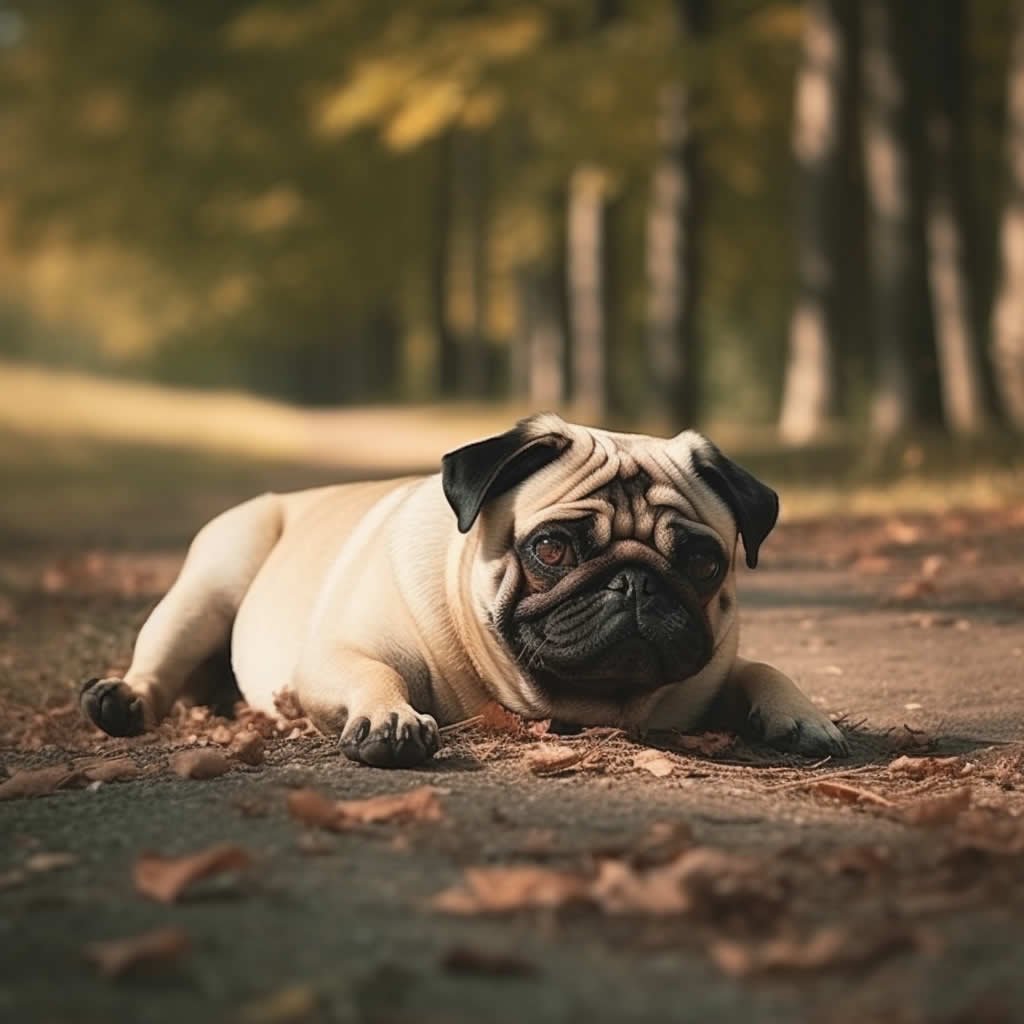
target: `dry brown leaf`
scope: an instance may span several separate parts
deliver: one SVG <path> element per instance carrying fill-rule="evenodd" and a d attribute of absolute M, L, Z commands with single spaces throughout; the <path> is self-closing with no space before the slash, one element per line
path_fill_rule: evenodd
<path fill-rule="evenodd" d="M 973 792 L 969 786 L 964 786 L 952 792 L 917 800 L 910 803 L 900 805 L 896 811 L 900 820 L 909 825 L 928 827 L 950 824 L 956 821 L 959 816 L 970 807 Z"/>
<path fill-rule="evenodd" d="M 806 789 L 848 804 L 872 806 L 890 808 L 895 805 L 889 799 L 871 791 L 863 789 L 841 782 L 829 780 L 820 780 L 809 783 Z"/>
<path fill-rule="evenodd" d="M 257 766 L 263 763 L 265 754 L 265 745 L 263 737 L 253 729 L 245 728 L 237 733 L 230 742 L 228 749 L 229 754 L 238 760 L 251 766 Z"/>
<path fill-rule="evenodd" d="M 206 780 L 221 776 L 230 769 L 230 762 L 220 750 L 211 748 L 202 748 L 198 749 L 178 751 L 169 758 L 169 765 L 175 773 L 186 779 Z"/>
<path fill-rule="evenodd" d="M 691 894 L 682 884 L 682 878 L 675 865 L 667 865 L 644 872 L 637 871 L 623 861 L 606 860 L 600 864 L 592 889 L 592 897 L 607 914 L 621 914 L 674 915 L 689 911 L 693 904 Z"/>
<path fill-rule="evenodd" d="M 111 759 L 101 759 L 85 765 L 82 769 L 86 777 L 91 781 L 96 781 L 106 783 L 131 780 L 139 776 L 140 769 L 136 762 L 129 757 L 118 757 Z"/>
<path fill-rule="evenodd" d="M 462 883 L 439 893 L 432 901 L 433 908 L 446 913 L 469 915 L 488 913 L 504 913 L 533 908 L 556 908 L 588 901 L 590 897 L 590 882 L 581 875 L 542 867 L 525 865 L 505 867 L 467 868 L 464 872 Z"/>
<path fill-rule="evenodd" d="M 507 734 L 521 737 L 527 735 L 528 729 L 524 720 L 495 702 L 488 702 L 480 712 L 478 725 L 481 731 Z"/>
<path fill-rule="evenodd" d="M 156 854 L 144 853 L 136 861 L 133 872 L 134 885 L 138 892 L 158 902 L 173 903 L 195 882 L 223 872 L 244 870 L 251 865 L 251 858 L 245 850 L 234 844 L 218 844 L 194 854 L 181 857 L 165 857 Z"/>
<path fill-rule="evenodd" d="M 122 939 L 90 943 L 84 949 L 84 956 L 97 966 L 102 975 L 111 978 L 116 978 L 141 965 L 156 965 L 172 963 L 189 950 L 190 942 L 187 934 L 181 927 L 172 926 L 157 929 Z"/>
<path fill-rule="evenodd" d="M 891 595 L 891 601 L 898 603 L 915 601 L 925 597 L 934 595 L 937 591 L 936 583 L 931 579 L 917 577 L 906 581 L 898 586 Z"/>
<path fill-rule="evenodd" d="M 758 943 L 747 944 L 731 940 L 719 940 L 713 943 L 710 950 L 713 961 L 725 973 L 736 978 L 761 973 L 811 971 L 866 964 L 892 954 L 926 945 L 919 933 L 892 927 L 874 937 L 855 937 L 840 926 L 823 927 L 808 938 L 779 937 Z"/>
<path fill-rule="evenodd" d="M 963 762 L 961 758 L 956 756 L 942 757 L 913 757 L 902 755 L 891 762 L 888 766 L 889 771 L 917 780 L 938 776 L 960 776 L 970 772 L 971 766 Z"/>
<path fill-rule="evenodd" d="M 536 964 L 518 955 L 482 950 L 467 946 L 457 946 L 448 950 L 442 958 L 441 963 L 442 968 L 449 973 L 506 977 L 524 977 L 539 973 Z"/>
<path fill-rule="evenodd" d="M 60 870 L 73 865 L 78 862 L 78 857 L 73 853 L 56 851 L 48 852 L 43 851 L 33 854 L 27 858 L 24 865 L 25 869 L 33 873 L 43 873 L 55 870 Z"/>
<path fill-rule="evenodd" d="M 675 769 L 675 764 L 664 752 L 653 749 L 649 749 L 640 752 L 633 758 L 633 766 L 648 772 L 656 777 L 661 778 L 671 775 Z"/>
<path fill-rule="evenodd" d="M 545 743 L 539 747 L 527 753 L 527 763 L 530 770 L 533 774 L 540 775 L 556 774 L 579 765 L 588 754 L 591 749 L 554 743 Z"/>
<path fill-rule="evenodd" d="M 437 789 L 431 786 L 422 786 L 402 793 L 349 801 L 333 801 L 310 789 L 300 789 L 289 794 L 287 802 L 289 813 L 304 824 L 340 831 L 354 826 L 387 823 L 416 823 L 441 821 L 444 816 Z"/>
<path fill-rule="evenodd" d="M 16 771 L 11 777 L 0 784 L 0 801 L 5 800 L 43 796 L 48 795 L 60 789 L 82 784 L 85 780 L 83 773 L 67 765 L 61 765 L 41 769 Z"/>
<path fill-rule="evenodd" d="M 742 906 L 745 912 L 756 911 L 766 903 L 775 902 L 777 898 L 776 885 L 753 859 L 708 847 L 695 847 L 685 850 L 671 860 L 644 870 L 638 870 L 621 861 L 604 861 L 591 889 L 592 900 L 607 914 L 668 915 L 693 912 L 717 917 L 726 910 Z"/>

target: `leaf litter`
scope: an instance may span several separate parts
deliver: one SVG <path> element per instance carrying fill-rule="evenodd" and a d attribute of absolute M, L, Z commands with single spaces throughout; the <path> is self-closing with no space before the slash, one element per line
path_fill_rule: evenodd
<path fill-rule="evenodd" d="M 391 823 L 405 824 L 440 822 L 444 817 L 444 810 L 439 798 L 439 790 L 432 786 L 421 786 L 405 792 L 349 801 L 333 800 L 309 788 L 295 790 L 286 797 L 289 815 L 303 824 L 340 832 L 363 826 Z"/>
<path fill-rule="evenodd" d="M 133 884 L 139 893 L 157 902 L 168 904 L 176 902 L 199 881 L 224 873 L 244 871 L 252 865 L 252 858 L 242 847 L 228 843 L 220 843 L 190 855 L 175 857 L 169 857 L 154 853 L 143 853 L 136 860 L 133 870 Z"/>
<path fill-rule="evenodd" d="M 166 966 L 175 962 L 188 952 L 191 944 L 187 932 L 179 926 L 167 926 L 124 938 L 93 942 L 86 945 L 83 950 L 84 956 L 97 967 L 100 973 L 107 978 L 118 978 L 140 967 Z"/>

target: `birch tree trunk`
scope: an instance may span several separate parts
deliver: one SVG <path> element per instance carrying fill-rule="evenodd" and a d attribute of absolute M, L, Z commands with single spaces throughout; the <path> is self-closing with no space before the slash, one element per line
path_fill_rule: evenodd
<path fill-rule="evenodd" d="M 605 173 L 596 167 L 584 166 L 577 169 L 570 180 L 567 217 L 567 284 L 572 343 L 572 395 L 577 417 L 596 425 L 604 419 L 607 409 L 606 352 L 608 325 L 605 271 L 605 252 L 607 220 L 607 181 Z"/>
<path fill-rule="evenodd" d="M 1009 179 L 1000 232 L 1001 254 L 1001 281 L 994 309 L 991 355 L 997 386 L 1007 420 L 1017 431 L 1024 431 L 1024 3 L 1017 0 L 1015 7 L 1016 24 L 1009 69 L 1006 144 Z"/>
<path fill-rule="evenodd" d="M 698 93 L 693 84 L 677 81 L 664 84 L 658 96 L 657 125 L 658 152 L 652 177 L 646 231 L 646 264 L 648 295 L 647 324 L 647 354 L 651 413 L 675 430 L 698 422 L 700 410 L 698 311 L 701 210 L 704 203 L 700 142 L 694 128 L 693 113 Z M 693 44 L 708 33 L 710 25 L 710 5 L 704 0 L 676 0 L 681 38 Z"/>
<path fill-rule="evenodd" d="M 790 325 L 786 371 L 779 427 L 782 438 L 790 443 L 807 443 L 821 436 L 837 413 L 839 390 L 839 269 L 842 261 L 840 231 L 844 185 L 842 130 L 847 121 L 845 97 L 849 75 L 849 0 L 806 0 L 802 60 L 797 80 L 792 144 L 798 170 L 797 223 L 797 299 Z"/>
<path fill-rule="evenodd" d="M 966 255 L 967 199 L 963 113 L 964 70 L 961 49 L 965 31 L 966 12 L 963 0 L 937 0 L 927 20 L 933 41 L 926 129 L 929 178 L 926 219 L 929 285 L 935 331 L 944 422 L 953 434 L 968 435 L 979 432 L 985 424 L 984 396 L 972 317 L 971 298 Z"/>
<path fill-rule="evenodd" d="M 914 327 L 915 273 L 915 248 L 907 67 L 899 40 L 900 13 L 898 0 L 861 0 L 862 26 L 863 140 L 867 197 L 869 278 L 872 293 L 875 346 L 875 385 L 871 419 L 872 430 L 884 439 L 905 431 L 916 418 L 915 393 L 910 369 L 909 346 Z"/>

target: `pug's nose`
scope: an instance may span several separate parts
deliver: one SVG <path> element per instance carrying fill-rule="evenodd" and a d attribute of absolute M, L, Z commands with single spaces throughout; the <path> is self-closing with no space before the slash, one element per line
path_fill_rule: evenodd
<path fill-rule="evenodd" d="M 637 599 L 655 594 L 656 584 L 649 570 L 641 568 L 628 568 L 619 572 L 607 585 L 607 589 L 621 593 L 624 599 Z"/>

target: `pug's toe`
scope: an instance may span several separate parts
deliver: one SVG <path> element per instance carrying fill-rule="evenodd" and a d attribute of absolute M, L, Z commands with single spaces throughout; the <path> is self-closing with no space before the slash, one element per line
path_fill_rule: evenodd
<path fill-rule="evenodd" d="M 377 767 L 413 767 L 426 761 L 436 753 L 439 745 L 439 731 L 434 717 L 419 714 L 409 706 L 400 710 L 378 712 L 371 715 L 356 715 L 351 717 L 341 737 L 341 749 L 350 760 Z"/>
<path fill-rule="evenodd" d="M 115 678 L 104 679 L 94 678 L 84 682 L 80 691 L 80 706 L 84 716 L 110 736 L 122 737 L 139 735 L 145 731 L 145 708 L 142 698 L 131 690 L 122 680 Z"/>
<path fill-rule="evenodd" d="M 849 755 L 849 746 L 840 729 L 824 715 L 797 713 L 791 716 L 782 712 L 753 708 L 747 720 L 748 732 L 751 737 L 764 742 L 777 749 L 810 757 L 845 757 Z"/>

